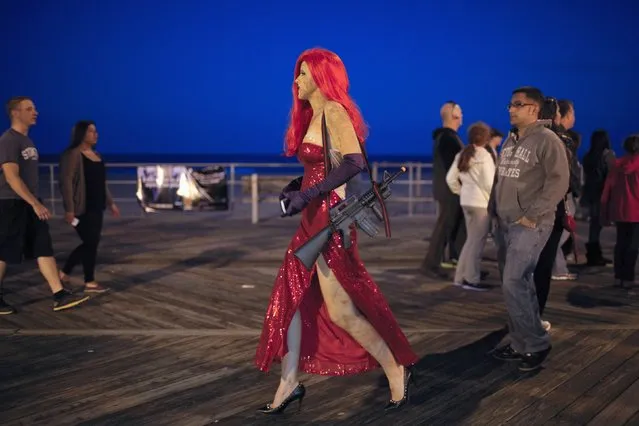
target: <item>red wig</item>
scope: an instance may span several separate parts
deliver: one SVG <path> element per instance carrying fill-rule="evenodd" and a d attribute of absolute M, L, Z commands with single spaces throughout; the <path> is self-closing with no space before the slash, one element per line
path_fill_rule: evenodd
<path fill-rule="evenodd" d="M 346 110 L 351 120 L 360 143 L 364 143 L 368 130 L 358 106 L 348 94 L 349 86 L 349 81 L 346 69 L 340 58 L 334 53 L 328 50 L 320 48 L 313 48 L 305 51 L 298 57 L 294 71 L 294 80 L 299 76 L 301 64 L 305 61 L 318 88 L 327 100 L 340 103 Z M 313 113 L 310 102 L 298 99 L 298 88 L 294 81 L 292 86 L 293 98 L 293 104 L 290 114 L 290 121 L 285 138 L 285 156 L 294 156 L 297 152 L 310 123 Z"/>

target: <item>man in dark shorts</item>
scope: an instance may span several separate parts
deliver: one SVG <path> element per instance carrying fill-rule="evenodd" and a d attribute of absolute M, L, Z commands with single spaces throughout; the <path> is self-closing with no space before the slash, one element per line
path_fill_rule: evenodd
<path fill-rule="evenodd" d="M 49 212 L 36 196 L 38 185 L 38 151 L 28 135 L 29 128 L 35 124 L 38 114 L 32 99 L 25 97 L 14 97 L 5 105 L 11 122 L 11 128 L 0 135 L 0 289 L 8 264 L 20 264 L 24 258 L 36 258 L 41 272 L 53 292 L 53 311 L 59 311 L 73 307 L 88 300 L 89 296 L 78 296 L 62 287 L 55 259 L 47 220 L 51 217 Z M 0 314 L 11 314 L 17 311 L 5 302 L 0 291 Z"/>

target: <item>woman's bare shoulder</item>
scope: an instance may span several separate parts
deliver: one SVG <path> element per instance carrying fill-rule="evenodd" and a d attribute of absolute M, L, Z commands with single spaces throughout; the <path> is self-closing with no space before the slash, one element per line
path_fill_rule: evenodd
<path fill-rule="evenodd" d="M 343 105 L 338 102 L 334 101 L 328 101 L 325 106 L 324 109 L 327 119 L 346 119 L 351 120 L 347 112 Z"/>

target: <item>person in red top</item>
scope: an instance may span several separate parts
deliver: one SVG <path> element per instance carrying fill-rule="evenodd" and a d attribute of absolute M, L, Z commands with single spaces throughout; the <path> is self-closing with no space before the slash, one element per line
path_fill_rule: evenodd
<path fill-rule="evenodd" d="M 617 233 L 614 255 L 615 287 L 630 287 L 635 281 L 635 267 L 639 252 L 639 133 L 628 137 L 624 142 L 625 155 L 616 161 L 606 180 L 601 200 L 601 215 L 603 224 L 616 223 Z"/>

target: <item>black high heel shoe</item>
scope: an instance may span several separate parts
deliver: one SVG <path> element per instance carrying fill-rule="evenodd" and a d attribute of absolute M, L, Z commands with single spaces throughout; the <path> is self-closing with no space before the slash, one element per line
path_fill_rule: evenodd
<path fill-rule="evenodd" d="M 284 412 L 288 405 L 297 400 L 299 401 L 298 406 L 298 411 L 302 410 L 301 409 L 302 403 L 306 393 L 304 385 L 300 382 L 295 389 L 289 395 L 279 406 L 275 407 L 271 407 L 271 404 L 266 404 L 266 406 L 260 408 L 256 411 L 268 415 L 280 414 Z"/>
<path fill-rule="evenodd" d="M 409 401 L 410 388 L 410 384 L 416 384 L 416 382 L 413 371 L 407 367 L 403 367 L 405 368 L 404 381 L 404 392 L 403 397 L 400 401 L 395 401 L 391 399 L 384 408 L 384 412 L 390 412 L 398 409 L 404 405 Z"/>

